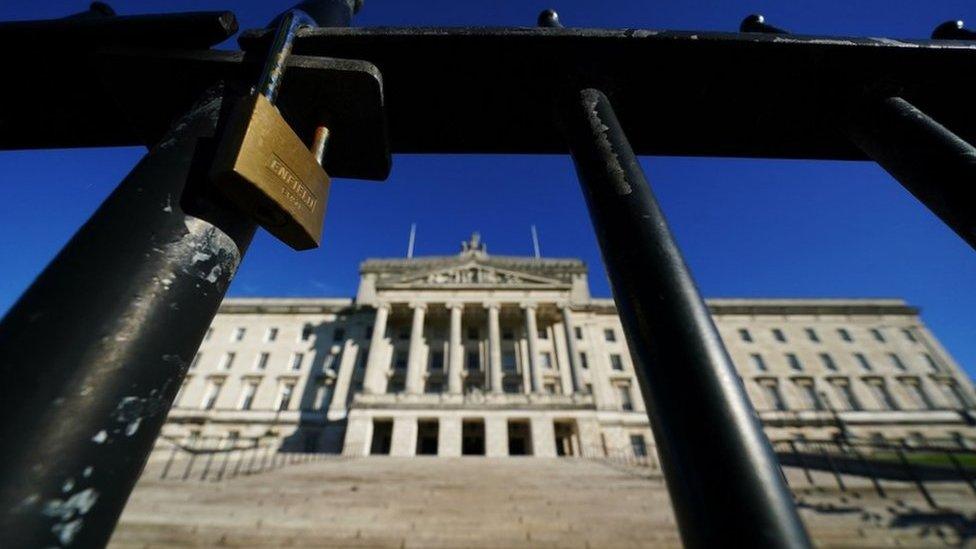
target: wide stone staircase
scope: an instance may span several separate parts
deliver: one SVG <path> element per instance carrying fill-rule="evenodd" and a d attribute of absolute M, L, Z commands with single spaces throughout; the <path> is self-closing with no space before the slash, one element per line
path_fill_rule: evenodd
<path fill-rule="evenodd" d="M 150 465 L 133 494 L 111 542 L 110 547 L 506 547 L 679 547 L 680 543 L 666 489 L 660 475 L 650 469 L 609 464 L 596 460 L 521 458 L 368 458 L 333 458 L 214 481 L 160 479 L 159 465 Z M 939 507 L 933 510 L 910 483 L 886 482 L 883 498 L 867 483 L 855 477 L 845 479 L 843 491 L 829 478 L 812 478 L 798 470 L 785 469 L 803 517 L 817 545 L 825 547 L 922 547 L 971 545 L 976 534 L 976 497 L 965 483 L 927 483 Z"/>

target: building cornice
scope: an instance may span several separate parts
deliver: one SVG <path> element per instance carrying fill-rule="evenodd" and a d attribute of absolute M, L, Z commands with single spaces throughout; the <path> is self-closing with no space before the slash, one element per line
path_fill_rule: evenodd
<path fill-rule="evenodd" d="M 224 314 L 315 314 L 351 312 L 354 301 L 350 298 L 226 298 L 222 303 L 218 312 Z"/>

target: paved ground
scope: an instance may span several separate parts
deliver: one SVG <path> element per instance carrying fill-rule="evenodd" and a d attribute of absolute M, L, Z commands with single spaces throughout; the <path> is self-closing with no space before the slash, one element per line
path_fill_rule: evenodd
<path fill-rule="evenodd" d="M 158 480 L 158 469 L 149 468 L 134 493 L 111 542 L 110 547 L 282 547 L 592 547 L 678 547 L 680 543 L 663 480 L 648 473 L 593 461 L 526 458 L 375 458 L 331 459 L 223 481 Z M 846 492 L 839 492 L 831 476 L 815 476 L 813 485 L 798 471 L 788 471 L 803 517 L 818 545 L 836 547 L 941 546 L 968 543 L 976 532 L 976 498 L 966 485 L 933 485 L 933 494 L 944 511 L 930 511 L 917 491 L 902 483 L 887 483 L 887 498 L 879 498 L 867 483 L 848 478 Z"/>

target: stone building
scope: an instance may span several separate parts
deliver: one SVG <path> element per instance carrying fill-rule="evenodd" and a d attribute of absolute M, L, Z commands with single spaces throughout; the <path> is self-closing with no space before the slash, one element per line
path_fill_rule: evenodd
<path fill-rule="evenodd" d="M 204 436 L 229 440 L 259 438 L 292 450 L 365 455 L 627 455 L 654 459 L 654 444 L 624 334 L 612 300 L 590 297 L 585 266 L 580 260 L 489 255 L 476 235 L 454 256 L 366 260 L 361 266 L 361 281 L 355 299 L 269 298 L 226 299 L 192 364 L 163 432 L 164 437 L 181 440 Z M 850 437 L 902 440 L 917 444 L 936 439 L 975 442 L 972 382 L 920 321 L 917 309 L 896 299 L 713 299 L 708 302 L 722 337 L 771 439 Z"/>

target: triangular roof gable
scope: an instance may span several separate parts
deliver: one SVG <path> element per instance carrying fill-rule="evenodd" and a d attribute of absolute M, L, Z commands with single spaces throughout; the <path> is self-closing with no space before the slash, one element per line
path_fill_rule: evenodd
<path fill-rule="evenodd" d="M 378 282 L 382 286 L 480 286 L 510 286 L 514 285 L 544 287 L 564 287 L 569 284 L 560 280 L 514 270 L 498 268 L 475 260 L 470 260 L 460 264 L 412 273 Z"/>

